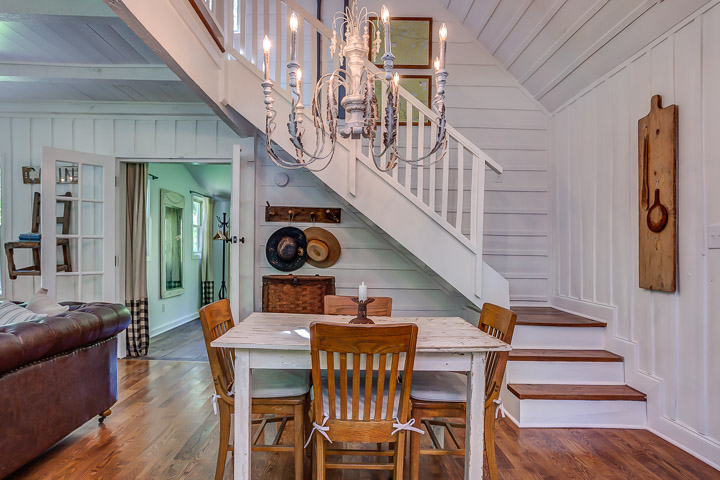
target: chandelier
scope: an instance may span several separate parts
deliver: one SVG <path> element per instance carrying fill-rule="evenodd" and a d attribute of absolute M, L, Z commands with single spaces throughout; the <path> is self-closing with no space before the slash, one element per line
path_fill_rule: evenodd
<path fill-rule="evenodd" d="M 368 138 L 370 154 L 379 171 L 388 171 L 397 166 L 399 161 L 414 164 L 432 165 L 444 158 L 448 147 L 445 125 L 445 85 L 448 74 L 445 68 L 447 29 L 444 22 L 439 31 L 439 58 L 435 58 L 436 93 L 431 107 L 437 118 L 437 134 L 434 145 L 426 154 L 416 158 L 406 158 L 398 151 L 399 109 L 399 75 L 393 71 L 395 57 L 391 50 L 389 10 L 383 5 L 380 18 L 384 32 L 383 72 L 372 72 L 365 64 L 370 48 L 370 24 L 374 24 L 376 35 L 372 43 L 372 58 L 376 57 L 380 49 L 380 21 L 369 19 L 378 15 L 364 7 L 359 9 L 356 0 L 342 13 L 337 11 L 333 19 L 333 32 L 329 47 L 331 56 L 338 54 L 341 67 L 320 77 L 313 90 L 310 111 L 315 131 L 315 146 L 308 151 L 303 141 L 305 130 L 303 122 L 304 110 L 302 91 L 302 71 L 297 60 L 298 18 L 294 12 L 289 19 L 291 42 L 290 59 L 287 65 L 291 95 L 291 108 L 288 124 L 290 139 L 295 149 L 295 159 L 287 160 L 276 153 L 272 145 L 273 134 L 276 127 L 272 93 L 273 83 L 270 78 L 270 58 L 271 42 L 266 35 L 263 42 L 265 78 L 262 84 L 266 109 L 266 149 L 273 162 L 281 167 L 289 169 L 307 168 L 318 172 L 328 166 L 334 154 L 338 136 L 355 141 Z M 375 81 L 384 82 L 386 87 L 384 130 L 380 145 L 376 146 L 378 107 Z M 345 112 L 344 124 L 340 125 L 338 115 L 338 89 L 341 85 L 346 92 L 340 103 Z M 337 30 L 338 21 L 345 34 L 344 44 L 338 45 Z M 407 118 L 407 128 L 412 128 L 412 119 Z M 381 162 L 386 153 L 390 161 Z M 425 161 L 438 154 L 433 161 Z"/>

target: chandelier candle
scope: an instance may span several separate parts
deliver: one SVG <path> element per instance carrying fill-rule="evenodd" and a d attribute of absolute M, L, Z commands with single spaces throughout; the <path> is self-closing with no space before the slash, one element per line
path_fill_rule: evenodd
<path fill-rule="evenodd" d="M 263 40 L 264 62 L 264 66 L 265 80 L 266 82 L 270 81 L 270 56 L 271 42 L 268 36 L 266 35 Z"/>
<path fill-rule="evenodd" d="M 298 20 L 297 15 L 293 12 L 290 18 L 291 40 L 291 62 L 297 62 L 297 40 Z"/>
<path fill-rule="evenodd" d="M 440 59 L 439 63 L 441 69 L 445 70 L 445 61 L 447 42 L 446 43 L 447 37 L 447 26 L 443 23 L 440 28 L 439 33 L 439 43 Z"/>
<path fill-rule="evenodd" d="M 391 53 L 390 28 L 390 18 L 389 11 L 384 4 L 382 7 L 382 19 L 384 26 L 384 32 L 385 40 L 384 44 L 385 48 L 385 53 Z"/>

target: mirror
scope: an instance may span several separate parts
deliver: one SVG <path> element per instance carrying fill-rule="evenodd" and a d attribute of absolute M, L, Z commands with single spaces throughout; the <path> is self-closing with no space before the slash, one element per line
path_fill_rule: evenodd
<path fill-rule="evenodd" d="M 161 299 L 184 294 L 183 261 L 183 212 L 185 204 L 185 196 L 165 189 L 161 189 L 161 294 Z"/>

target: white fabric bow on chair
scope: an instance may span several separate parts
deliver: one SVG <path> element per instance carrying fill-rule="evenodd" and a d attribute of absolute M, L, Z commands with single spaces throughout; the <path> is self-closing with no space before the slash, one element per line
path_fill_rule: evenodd
<path fill-rule="evenodd" d="M 503 399 L 499 398 L 493 401 L 493 403 L 497 405 L 495 413 L 495 419 L 497 419 L 499 413 L 504 419 L 506 416 L 502 400 Z"/>
<path fill-rule="evenodd" d="M 213 409 L 214 415 L 218 415 L 218 399 L 221 398 L 219 394 L 214 394 L 212 395 L 211 396 L 211 401 Z"/>
<path fill-rule="evenodd" d="M 321 425 L 319 425 L 315 422 L 313 422 L 313 427 L 307 440 L 303 448 L 307 448 L 313 436 L 316 431 L 326 438 L 330 443 L 333 443 L 326 432 L 329 432 L 330 427 L 325 425 L 329 418 L 329 416 L 325 415 L 323 421 Z"/>
<path fill-rule="evenodd" d="M 415 423 L 415 418 L 410 419 L 407 423 L 400 423 L 399 419 L 396 417 L 394 417 L 395 422 L 393 425 L 394 430 L 392 431 L 391 436 L 398 432 L 404 430 L 416 432 L 421 434 L 425 434 L 422 430 L 413 426 Z"/>

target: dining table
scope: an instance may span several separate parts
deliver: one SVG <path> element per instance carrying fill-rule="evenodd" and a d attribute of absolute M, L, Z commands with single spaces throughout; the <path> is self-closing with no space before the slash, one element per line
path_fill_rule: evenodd
<path fill-rule="evenodd" d="M 214 347 L 235 349 L 235 379 L 234 452 L 234 480 L 247 480 L 251 479 L 251 426 L 252 380 L 253 369 L 311 369 L 311 359 L 309 325 L 314 322 L 348 323 L 352 316 L 270 313 L 254 312 L 210 344 Z M 506 351 L 512 349 L 509 345 L 487 334 L 460 317 L 369 317 L 377 324 L 412 323 L 418 325 L 418 333 L 414 371 L 434 371 L 467 372 L 467 407 L 465 452 L 465 480 L 479 480 L 483 479 L 483 441 L 485 386 L 485 368 L 486 356 L 489 351 Z"/>

